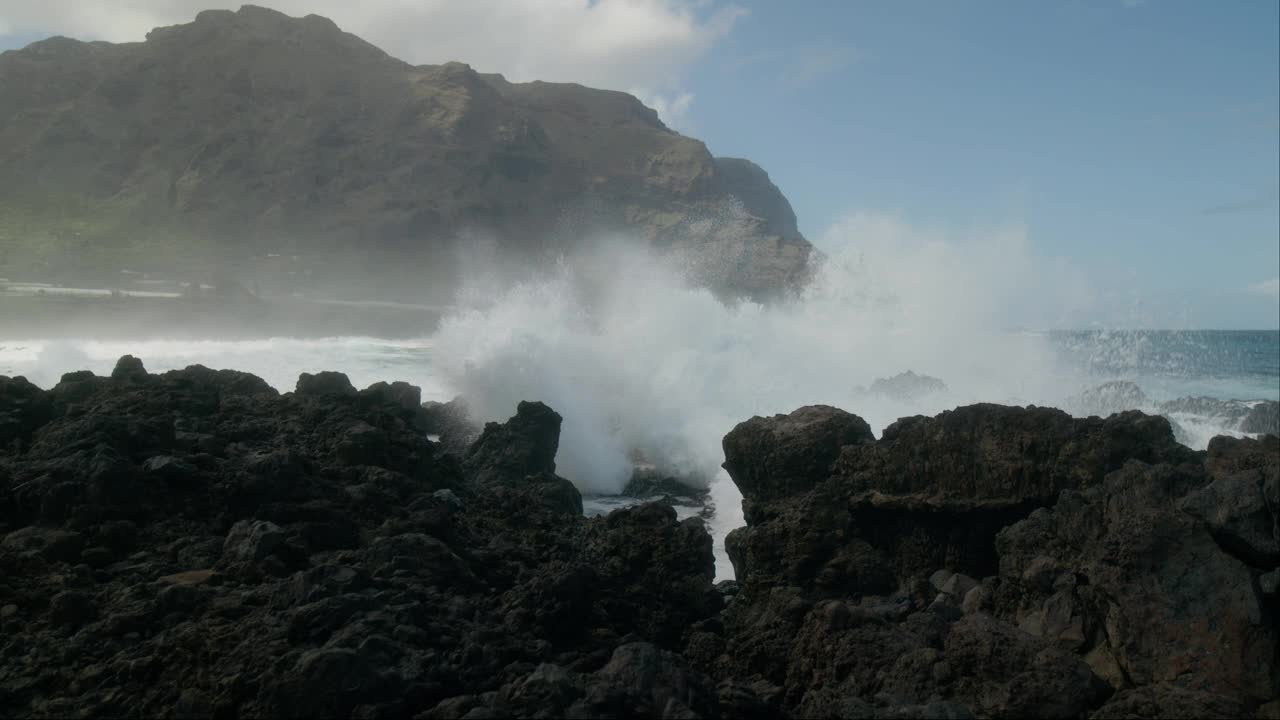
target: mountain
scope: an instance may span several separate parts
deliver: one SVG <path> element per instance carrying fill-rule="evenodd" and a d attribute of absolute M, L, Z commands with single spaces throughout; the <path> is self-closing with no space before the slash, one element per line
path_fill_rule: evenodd
<path fill-rule="evenodd" d="M 569 84 L 513 83 L 462 64 L 410 66 L 316 15 L 298 18 L 246 5 L 238 11 L 204 11 L 190 24 L 154 29 L 142 43 L 108 44 L 55 37 L 0 55 L 0 275 L 103 279 L 127 270 L 201 277 L 220 274 L 306 290 L 321 287 L 353 295 L 440 299 L 452 286 L 468 247 L 485 245 L 520 261 L 551 257 L 599 231 L 623 231 L 681 258 L 702 282 L 724 294 L 766 298 L 802 281 L 812 248 L 798 230 L 791 206 L 762 169 L 746 160 L 713 157 L 702 142 L 674 132 L 632 95 Z"/>

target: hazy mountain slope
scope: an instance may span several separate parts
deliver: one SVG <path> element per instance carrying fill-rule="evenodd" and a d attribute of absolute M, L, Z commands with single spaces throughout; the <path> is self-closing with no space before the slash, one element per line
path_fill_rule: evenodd
<path fill-rule="evenodd" d="M 224 266 L 245 277 L 309 278 L 306 282 L 386 295 L 438 296 L 455 274 L 458 247 L 492 236 L 505 255 L 552 254 L 591 227 L 629 229 L 641 239 L 686 255 L 713 288 L 766 296 L 801 279 L 811 248 L 797 230 L 791 207 L 761 169 L 743 160 L 714 159 L 702 143 L 667 129 L 652 111 L 630 95 L 563 84 L 514 84 L 457 63 L 414 68 L 319 17 L 296 18 L 246 5 L 241 11 L 204 11 L 191 24 L 155 29 L 144 42 L 114 45 L 53 38 L 0 55 L 0 274 L 108 275 L 126 267 L 206 274 Z"/>

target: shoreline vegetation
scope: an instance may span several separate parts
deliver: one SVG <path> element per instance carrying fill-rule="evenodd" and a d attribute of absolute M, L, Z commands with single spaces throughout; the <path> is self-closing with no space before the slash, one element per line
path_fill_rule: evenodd
<path fill-rule="evenodd" d="M 561 416 L 540 402 L 521 402 L 508 422 L 469 428 L 404 382 L 355 389 L 341 373 L 303 374 L 293 392 L 281 394 L 250 374 L 197 367 L 155 375 L 126 355 L 108 378 L 71 372 L 47 392 L 15 377 L 0 380 L 0 715 L 29 717 L 97 716 L 449 718 L 525 717 L 1276 717 L 1280 604 L 1280 438 L 1215 438 L 1204 452 L 1178 445 L 1167 420 L 1135 411 L 1080 419 L 1049 408 L 971 405 L 930 417 L 903 418 L 876 440 L 860 417 L 825 405 L 743 421 L 724 437 L 725 468 L 742 494 L 746 525 L 726 538 L 737 579 L 715 583 L 711 537 L 701 516 L 680 520 L 669 498 L 587 519 L 579 490 L 555 472 Z"/>

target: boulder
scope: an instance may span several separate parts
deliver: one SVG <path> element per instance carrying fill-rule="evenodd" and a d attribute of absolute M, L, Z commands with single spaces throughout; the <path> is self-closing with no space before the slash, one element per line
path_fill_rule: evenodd
<path fill-rule="evenodd" d="M 405 382 L 397 381 L 392 383 L 378 382 L 359 392 L 360 397 L 369 402 L 386 404 L 410 411 L 417 411 L 422 405 L 420 388 Z"/>
<path fill-rule="evenodd" d="M 463 470 L 478 483 L 485 484 L 518 481 L 527 476 L 555 473 L 555 455 L 558 448 L 560 428 L 562 420 L 560 415 L 542 403 L 521 401 L 518 406 L 516 415 L 503 424 L 488 422 L 480 436 L 469 449 L 463 461 Z"/>
<path fill-rule="evenodd" d="M 149 376 L 141 360 L 131 355 L 123 355 L 117 362 L 111 374 L 111 379 L 120 382 L 135 383 L 148 381 Z"/>
<path fill-rule="evenodd" d="M 344 373 L 328 371 L 324 371 L 314 374 L 304 372 L 300 375 L 296 385 L 295 394 L 302 396 L 328 396 L 347 397 L 356 396 L 357 392 Z"/>
<path fill-rule="evenodd" d="M 889 378 L 877 378 L 868 389 L 868 393 L 892 399 L 900 402 L 911 403 L 936 395 L 948 392 L 948 387 L 941 379 L 927 375 L 917 374 L 909 370 Z"/>
<path fill-rule="evenodd" d="M 723 440 L 725 458 L 724 467 L 747 501 L 756 504 L 803 494 L 825 479 L 845 446 L 875 441 L 870 427 L 859 417 L 830 406 L 806 406 L 786 415 L 776 415 L 771 418 L 755 417 L 736 426 Z"/>
<path fill-rule="evenodd" d="M 206 414 L 218 411 L 225 399 L 238 397 L 275 396 L 280 394 L 262 379 L 251 374 L 232 370 L 214 370 L 201 365 L 193 365 L 180 370 L 166 372 L 159 376 L 166 391 L 171 394 L 176 404 L 185 411 Z"/>
<path fill-rule="evenodd" d="M 1131 381 L 1111 381 L 1086 390 L 1062 402 L 1062 407 L 1077 416 L 1099 416 L 1104 417 L 1121 412 L 1149 407 L 1150 400 L 1137 384 Z"/>
<path fill-rule="evenodd" d="M 1280 401 L 1268 400 L 1257 402 L 1249 409 L 1248 413 L 1241 421 L 1239 428 L 1242 432 L 1280 436 Z"/>
<path fill-rule="evenodd" d="M 224 561 L 235 564 L 242 563 L 254 563 L 265 559 L 283 544 L 285 538 L 281 528 L 274 523 L 263 521 L 242 520 L 235 524 L 228 533 L 223 545 L 222 557 Z"/>
<path fill-rule="evenodd" d="M 1219 543 L 1227 551 L 1255 567 L 1267 570 L 1280 564 L 1280 436 L 1266 436 L 1256 439 L 1243 439 L 1220 436 L 1210 441 L 1204 463 L 1211 483 L 1181 499 L 1180 506 L 1184 511 L 1206 522 Z"/>

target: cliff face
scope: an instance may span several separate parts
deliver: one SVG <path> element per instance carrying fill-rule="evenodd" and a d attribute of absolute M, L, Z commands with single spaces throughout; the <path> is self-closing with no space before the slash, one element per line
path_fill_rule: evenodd
<path fill-rule="evenodd" d="M 405 64 L 320 17 L 295 18 L 248 5 L 238 11 L 205 11 L 189 24 L 153 30 L 142 43 L 112 44 L 52 38 L 0 56 L 0 270 L 68 273 L 129 267 L 200 273 L 228 265 L 240 272 L 268 263 L 316 282 L 369 275 L 382 290 L 449 284 L 459 247 L 480 237 L 494 237 L 505 254 L 530 257 L 554 253 L 585 230 L 625 229 L 647 242 L 683 255 L 707 285 L 729 293 L 768 296 L 801 280 L 811 247 L 798 231 L 789 205 L 762 170 L 744 160 L 714 159 L 702 143 L 667 129 L 654 112 L 630 95 L 565 84 L 515 84 L 457 63 L 417 67 Z"/>

